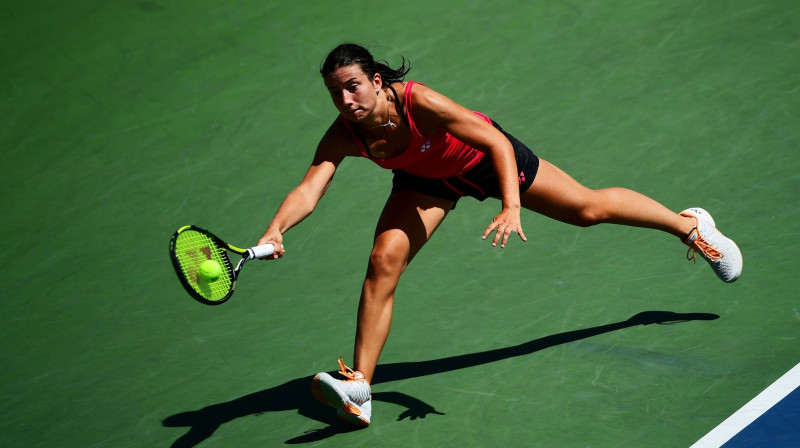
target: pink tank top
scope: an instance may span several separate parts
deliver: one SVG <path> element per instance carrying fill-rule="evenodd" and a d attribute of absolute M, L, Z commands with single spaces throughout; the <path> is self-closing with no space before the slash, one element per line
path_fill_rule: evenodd
<path fill-rule="evenodd" d="M 415 82 L 409 80 L 403 93 L 405 113 L 411 132 L 410 143 L 404 151 L 393 157 L 382 159 L 372 157 L 367 151 L 360 133 L 345 118 L 340 117 L 350 132 L 362 156 L 374 162 L 385 169 L 398 169 L 417 176 L 429 178 L 444 178 L 456 176 L 465 173 L 477 165 L 484 158 L 484 153 L 460 141 L 442 129 L 432 136 L 422 136 L 414 123 L 413 114 L 412 89 Z M 487 116 L 478 112 L 473 112 L 489 123 L 492 122 Z"/>

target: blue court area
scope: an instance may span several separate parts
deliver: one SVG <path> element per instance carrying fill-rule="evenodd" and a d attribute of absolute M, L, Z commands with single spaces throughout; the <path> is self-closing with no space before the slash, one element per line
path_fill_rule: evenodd
<path fill-rule="evenodd" d="M 759 448 L 763 447 L 782 448 L 790 448 L 800 446 L 800 389 L 795 389 L 792 393 L 776 404 L 756 420 L 723 445 L 724 448 Z"/>
<path fill-rule="evenodd" d="M 800 363 L 750 401 L 695 444 L 691 448 L 737 448 L 764 447 L 785 448 L 796 447 L 800 442 Z"/>

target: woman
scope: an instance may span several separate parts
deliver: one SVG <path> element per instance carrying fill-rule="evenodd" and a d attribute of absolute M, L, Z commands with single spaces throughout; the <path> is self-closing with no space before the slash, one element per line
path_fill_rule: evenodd
<path fill-rule="evenodd" d="M 738 247 L 715 228 L 714 221 L 705 209 L 693 208 L 676 214 L 654 200 L 624 188 L 588 189 L 547 161 L 537 158 L 530 150 L 484 115 L 467 109 L 420 83 L 402 81 L 409 70 L 404 61 L 397 70 L 375 61 L 369 51 L 355 44 L 342 44 L 329 53 L 320 70 L 339 115 L 319 142 L 313 162 L 299 185 L 288 194 L 259 242 L 282 248 L 283 234 L 311 213 L 329 185 L 339 164 L 348 156 L 368 158 L 380 166 L 394 171 L 393 189 L 379 218 L 360 299 L 354 355 L 354 371 L 339 360 L 343 380 L 321 372 L 312 382 L 312 392 L 321 402 L 337 408 L 341 418 L 358 426 L 368 426 L 371 413 L 370 383 L 390 328 L 394 292 L 403 271 L 462 196 L 500 198 L 501 210 L 483 232 L 483 239 L 491 236 L 492 246 L 506 247 L 513 233 L 526 242 L 520 218 L 522 207 L 573 225 L 587 227 L 604 222 L 657 229 L 678 236 L 693 252 L 700 252 L 721 279 L 731 283 L 741 274 L 742 260 Z M 285 250 L 279 249 L 272 257 L 281 258 Z"/>

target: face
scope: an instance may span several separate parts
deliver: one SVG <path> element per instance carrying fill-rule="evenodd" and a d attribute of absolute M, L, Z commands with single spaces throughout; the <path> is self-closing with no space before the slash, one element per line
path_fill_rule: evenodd
<path fill-rule="evenodd" d="M 360 122 L 374 113 L 377 102 L 376 90 L 381 87 L 381 78 L 377 73 L 371 78 L 364 73 L 360 66 L 352 65 L 338 68 L 324 77 L 324 82 L 330 93 L 333 103 L 342 115 L 350 121 Z"/>

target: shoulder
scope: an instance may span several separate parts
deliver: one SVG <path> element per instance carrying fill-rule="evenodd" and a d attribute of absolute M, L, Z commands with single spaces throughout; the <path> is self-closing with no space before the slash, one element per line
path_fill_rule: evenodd
<path fill-rule="evenodd" d="M 341 118 L 338 116 L 328 128 L 318 144 L 317 153 L 317 157 L 332 158 L 336 158 L 341 159 L 348 156 L 359 156 L 361 155 L 356 145 L 350 132 Z"/>
<path fill-rule="evenodd" d="M 426 103 L 431 96 L 435 96 L 436 92 L 423 83 L 412 81 L 408 81 L 406 82 L 398 83 L 394 85 L 398 92 L 402 92 L 401 96 L 402 96 L 404 100 L 413 100 L 413 105 L 415 106 L 419 104 Z"/>
<path fill-rule="evenodd" d="M 413 103 L 406 106 L 412 108 L 417 127 L 426 135 L 432 135 L 440 128 L 445 127 L 446 123 L 450 122 L 454 117 L 460 114 L 464 114 L 467 110 L 445 95 L 423 84 L 415 82 L 412 86 L 412 93 L 408 98 L 408 102 Z"/>

